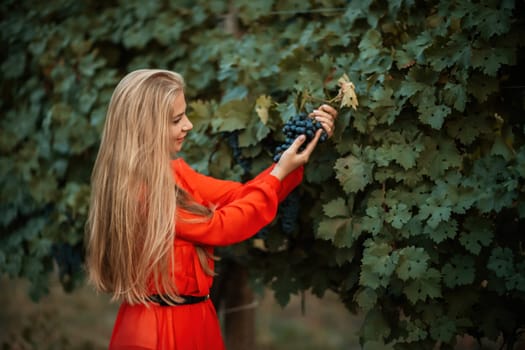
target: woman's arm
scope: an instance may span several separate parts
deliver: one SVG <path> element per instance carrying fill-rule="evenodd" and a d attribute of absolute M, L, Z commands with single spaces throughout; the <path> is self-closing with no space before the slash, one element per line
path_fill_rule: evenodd
<path fill-rule="evenodd" d="M 196 171 L 192 168 L 182 159 L 172 161 L 172 168 L 176 177 L 177 181 L 183 182 L 183 187 L 189 189 L 191 193 L 198 193 L 206 202 L 215 204 L 220 207 L 240 197 L 243 191 L 243 187 L 247 186 L 264 178 L 273 170 L 276 164 L 273 164 L 263 171 L 253 179 L 243 184 L 243 183 L 227 180 L 222 180 L 201 174 Z M 304 172 L 304 167 L 300 166 L 282 180 L 277 195 L 280 203 L 302 180 Z"/>
<path fill-rule="evenodd" d="M 307 145 L 303 151 L 298 151 L 306 139 L 304 135 L 297 138 L 287 150 L 283 152 L 277 165 L 267 174 L 242 187 L 238 193 L 238 199 L 232 201 L 226 205 L 217 208 L 213 213 L 212 217 L 204 221 L 203 217 L 181 210 L 177 211 L 176 233 L 180 238 L 200 244 L 218 246 L 237 243 L 251 237 L 275 218 L 279 201 L 278 194 L 281 190 L 281 181 L 307 162 L 319 139 L 322 130 L 318 130 L 313 140 Z"/>
<path fill-rule="evenodd" d="M 203 217 L 181 210 L 177 210 L 176 231 L 177 238 L 204 245 L 221 246 L 233 244 L 248 239 L 273 220 L 277 212 L 278 202 L 278 193 L 281 189 L 281 181 L 273 175 L 267 174 L 237 190 L 238 198 L 215 210 L 211 218 L 203 222 Z"/>

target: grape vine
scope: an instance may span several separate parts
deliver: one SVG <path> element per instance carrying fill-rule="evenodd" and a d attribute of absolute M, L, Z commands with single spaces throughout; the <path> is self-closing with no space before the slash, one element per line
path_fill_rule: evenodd
<path fill-rule="evenodd" d="M 0 7 L 1 64 L 0 173 L 0 273 L 31 280 L 35 299 L 45 293 L 47 280 L 57 264 L 64 278 L 76 267 L 77 242 L 82 241 L 92 167 L 109 98 L 119 79 L 133 69 L 145 67 L 175 69 L 185 77 L 190 119 L 194 125 L 183 150 L 191 165 L 203 173 L 230 179 L 251 178 L 273 162 L 296 135 L 281 129 L 288 121 L 321 102 L 340 103 L 335 134 L 312 154 L 300 191 L 302 205 L 299 210 L 300 230 L 290 235 L 281 214 L 264 230 L 266 250 L 255 249 L 250 241 L 227 249 L 260 281 L 272 288 L 278 301 L 285 306 L 291 295 L 308 289 L 321 296 L 327 289 L 337 293 L 351 312 L 360 311 L 366 319 L 359 333 L 363 347 L 386 346 L 403 349 L 454 347 L 456 335 L 469 334 L 478 339 L 502 340 L 509 350 L 517 342 L 519 330 L 525 328 L 525 296 L 525 240 L 525 190 L 524 63 L 525 3 L 518 1 L 356 1 L 330 0 L 322 4 L 340 10 L 327 13 L 312 11 L 322 5 L 319 1 L 303 1 L 299 12 L 295 2 L 245 1 L 234 10 L 225 2 L 194 1 L 191 5 L 172 6 L 167 2 L 98 2 L 5 0 Z M 209 147 L 215 150 L 213 157 L 207 157 Z"/>

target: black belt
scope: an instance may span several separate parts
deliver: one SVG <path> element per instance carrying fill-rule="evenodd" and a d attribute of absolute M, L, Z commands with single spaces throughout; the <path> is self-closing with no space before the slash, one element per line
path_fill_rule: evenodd
<path fill-rule="evenodd" d="M 160 305 L 161 306 L 184 305 L 194 304 L 205 301 L 210 298 L 209 294 L 204 296 L 179 295 L 185 301 L 176 301 L 172 299 L 167 295 L 162 295 L 156 294 L 148 296 L 148 300 Z"/>

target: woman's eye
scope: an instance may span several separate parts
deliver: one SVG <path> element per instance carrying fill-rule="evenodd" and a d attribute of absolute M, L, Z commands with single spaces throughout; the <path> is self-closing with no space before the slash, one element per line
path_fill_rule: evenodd
<path fill-rule="evenodd" d="M 181 118 L 174 118 L 176 119 L 172 119 L 172 123 L 174 124 L 178 124 L 176 123 L 180 122 Z"/>

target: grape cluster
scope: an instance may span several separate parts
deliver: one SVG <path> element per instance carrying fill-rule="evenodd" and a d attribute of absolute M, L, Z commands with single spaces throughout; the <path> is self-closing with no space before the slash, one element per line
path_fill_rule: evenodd
<path fill-rule="evenodd" d="M 72 286 L 74 282 L 73 280 L 74 276 L 80 274 L 83 268 L 83 262 L 84 253 L 82 244 L 72 245 L 68 243 L 55 243 L 51 248 L 51 252 L 58 266 L 59 277 L 63 287 L 69 290 Z"/>
<path fill-rule="evenodd" d="M 286 137 L 285 142 L 276 147 L 273 158 L 274 162 L 278 162 L 283 152 L 290 147 L 290 146 L 299 135 L 306 135 L 306 140 L 300 147 L 299 151 L 302 151 L 310 141 L 314 138 L 316 131 L 322 127 L 321 122 L 309 117 L 306 113 L 302 112 L 289 119 L 284 125 L 282 130 Z M 323 129 L 319 142 L 324 142 L 327 140 L 328 136 Z"/>
<path fill-rule="evenodd" d="M 235 162 L 241 166 L 245 172 L 249 172 L 251 165 L 249 160 L 243 157 L 242 152 L 239 146 L 238 137 L 238 131 L 223 134 L 232 150 Z"/>
<path fill-rule="evenodd" d="M 281 225 L 282 231 L 286 234 L 291 234 L 298 230 L 299 226 L 299 220 L 301 208 L 301 195 L 298 188 L 296 188 L 285 198 L 279 207 L 279 215 L 281 219 Z"/>

